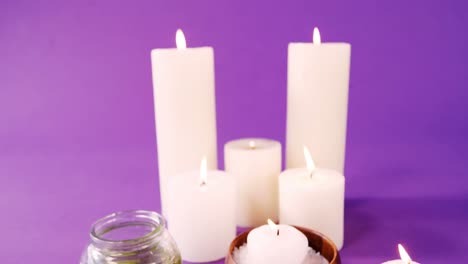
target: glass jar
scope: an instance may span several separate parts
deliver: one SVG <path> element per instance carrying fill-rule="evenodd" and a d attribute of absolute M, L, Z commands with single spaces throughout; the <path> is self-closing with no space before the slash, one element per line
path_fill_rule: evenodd
<path fill-rule="evenodd" d="M 166 221 L 162 216 L 154 212 L 138 210 L 140 211 L 127 211 L 115 213 L 107 216 L 99 220 L 93 224 L 90 235 L 91 241 L 84 251 L 81 260 L 80 264 L 181 264 L 181 256 L 176 244 L 166 228 Z"/>

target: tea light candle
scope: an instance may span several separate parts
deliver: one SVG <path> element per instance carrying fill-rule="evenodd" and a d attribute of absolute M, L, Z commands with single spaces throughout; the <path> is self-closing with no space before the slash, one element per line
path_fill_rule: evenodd
<path fill-rule="evenodd" d="M 167 212 L 168 228 L 179 248 L 183 259 L 192 262 L 207 262 L 217 260 L 223 258 L 230 243 L 236 234 L 235 205 L 236 201 L 235 182 L 232 176 L 222 171 L 207 171 L 206 157 L 202 162 L 199 172 L 190 172 L 178 175 L 169 179 L 167 191 Z"/>
<path fill-rule="evenodd" d="M 305 258 L 309 250 L 307 237 L 294 227 L 287 225 L 276 225 L 270 219 L 267 224 L 254 229 L 249 234 L 247 238 L 247 255 L 248 263 L 254 263 L 258 264 L 262 263 L 275 264 L 295 263 L 300 264 Z"/>
<path fill-rule="evenodd" d="M 393 260 L 382 263 L 384 264 L 419 264 L 419 263 L 412 261 L 409 255 L 401 244 L 398 244 L 398 248 L 401 260 Z"/>
<path fill-rule="evenodd" d="M 302 146 L 305 145 L 314 152 L 314 159 L 318 166 L 335 170 L 343 174 L 344 168 L 348 96 L 348 86 L 349 80 L 351 47 L 349 43 L 321 43 L 318 29 L 314 28 L 313 43 L 290 43 L 288 49 L 288 76 L 286 154 L 286 168 L 299 168 L 305 166 L 302 154 Z"/>
<path fill-rule="evenodd" d="M 316 168 L 308 150 L 305 146 L 303 150 L 306 161 L 307 168 L 288 169 L 279 175 L 279 201 L 280 223 L 306 227 L 321 232 L 332 240 L 339 250 L 343 247 L 344 225 L 344 199 L 345 179 L 343 175 L 335 170 Z"/>
<path fill-rule="evenodd" d="M 234 140 L 229 142 L 224 146 L 225 156 L 225 167 L 226 171 L 235 178 L 237 185 L 237 225 L 246 227 L 249 226 L 258 226 L 264 223 L 265 219 L 270 218 L 277 222 L 278 218 L 278 177 L 281 172 L 281 145 L 278 141 L 258 138 L 250 138 Z"/>
<path fill-rule="evenodd" d="M 217 150 L 215 104 L 214 79 L 214 61 L 213 48 L 209 47 L 191 48 L 186 48 L 186 41 L 182 31 L 178 30 L 176 35 L 177 49 L 152 49 L 151 54 L 154 103 L 156 126 L 159 178 L 162 210 L 164 215 L 166 214 L 166 189 L 168 178 L 183 172 L 197 169 L 201 156 L 206 155 L 209 168 L 213 170 L 217 169 Z"/>

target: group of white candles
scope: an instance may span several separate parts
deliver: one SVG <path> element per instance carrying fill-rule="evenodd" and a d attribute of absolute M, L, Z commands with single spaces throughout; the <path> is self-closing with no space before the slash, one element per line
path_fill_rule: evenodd
<path fill-rule="evenodd" d="M 344 190 L 345 180 L 343 175 L 345 147 L 350 57 L 350 45 L 346 43 L 321 44 L 318 30 L 314 29 L 313 43 L 293 43 L 289 44 L 288 67 L 288 97 L 286 157 L 287 170 L 281 173 L 281 144 L 274 140 L 254 138 L 230 141 L 224 147 L 226 172 L 217 171 L 217 144 L 214 75 L 214 53 L 212 47 L 187 48 L 185 37 L 180 29 L 176 34 L 177 49 L 155 49 L 151 51 L 161 200 L 162 210 L 168 221 L 169 230 L 176 241 L 184 259 L 193 262 L 208 262 L 224 257 L 231 241 L 236 235 L 236 226 L 259 226 L 272 219 L 283 224 L 307 227 L 323 233 L 333 240 L 339 249 L 343 246 L 344 204 Z M 250 247 L 269 236 L 258 235 L 256 239 L 249 239 Z M 295 254 L 283 250 L 281 254 Z M 312 160 L 309 150 L 314 154 Z"/>

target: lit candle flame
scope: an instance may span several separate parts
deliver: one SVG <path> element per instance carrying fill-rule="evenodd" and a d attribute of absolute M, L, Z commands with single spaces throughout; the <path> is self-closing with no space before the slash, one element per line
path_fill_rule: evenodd
<path fill-rule="evenodd" d="M 249 148 L 251 149 L 255 149 L 256 147 L 255 142 L 253 141 L 249 141 Z"/>
<path fill-rule="evenodd" d="M 178 29 L 176 33 L 176 43 L 177 49 L 186 49 L 187 45 L 186 44 L 186 40 L 183 31 L 180 29 Z"/>
<path fill-rule="evenodd" d="M 267 222 L 270 227 L 272 230 L 273 231 L 275 232 L 278 237 L 279 234 L 279 230 L 278 225 L 277 225 L 270 219 L 268 219 Z"/>
<path fill-rule="evenodd" d="M 313 43 L 316 44 L 321 44 L 321 38 L 320 33 L 317 27 L 315 27 L 313 31 Z"/>
<path fill-rule="evenodd" d="M 316 168 L 315 164 L 311 156 L 309 149 L 305 146 L 304 147 L 304 155 L 306 163 L 307 171 L 310 173 L 308 174 L 312 174 Z"/>
<path fill-rule="evenodd" d="M 410 257 L 404 248 L 401 244 L 398 244 L 398 246 L 400 257 L 405 263 L 410 264 L 412 263 L 412 261 Z"/>
<path fill-rule="evenodd" d="M 206 156 L 204 156 L 201 162 L 200 169 L 200 186 L 206 186 L 207 182 L 207 160 Z"/>

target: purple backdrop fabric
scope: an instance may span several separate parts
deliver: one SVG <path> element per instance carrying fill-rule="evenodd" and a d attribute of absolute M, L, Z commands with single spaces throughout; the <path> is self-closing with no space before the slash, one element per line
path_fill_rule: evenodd
<path fill-rule="evenodd" d="M 133 209 L 159 210 L 159 199 L 150 60 L 150 50 L 154 48 L 173 47 L 176 28 L 181 27 L 185 32 L 189 46 L 209 45 L 215 48 L 218 137 L 221 168 L 223 143 L 231 139 L 248 136 L 268 137 L 285 142 L 287 44 L 296 41 L 310 41 L 313 27 L 319 26 L 324 41 L 344 41 L 352 43 L 352 62 L 346 171 L 346 241 L 342 254 L 344 263 L 373 264 L 397 257 L 396 244 L 402 241 L 414 258 L 424 264 L 467 263 L 468 231 L 468 180 L 465 166 L 468 157 L 467 120 L 468 79 L 466 75 L 468 56 L 467 1 L 428 0 L 290 1 L 118 1 L 104 0 L 72 1 L 40 1 L 2 0 L 0 4 L 0 213 L 0 258 L 3 263 L 76 263 L 87 240 L 89 227 L 94 220 L 114 211 Z"/>

